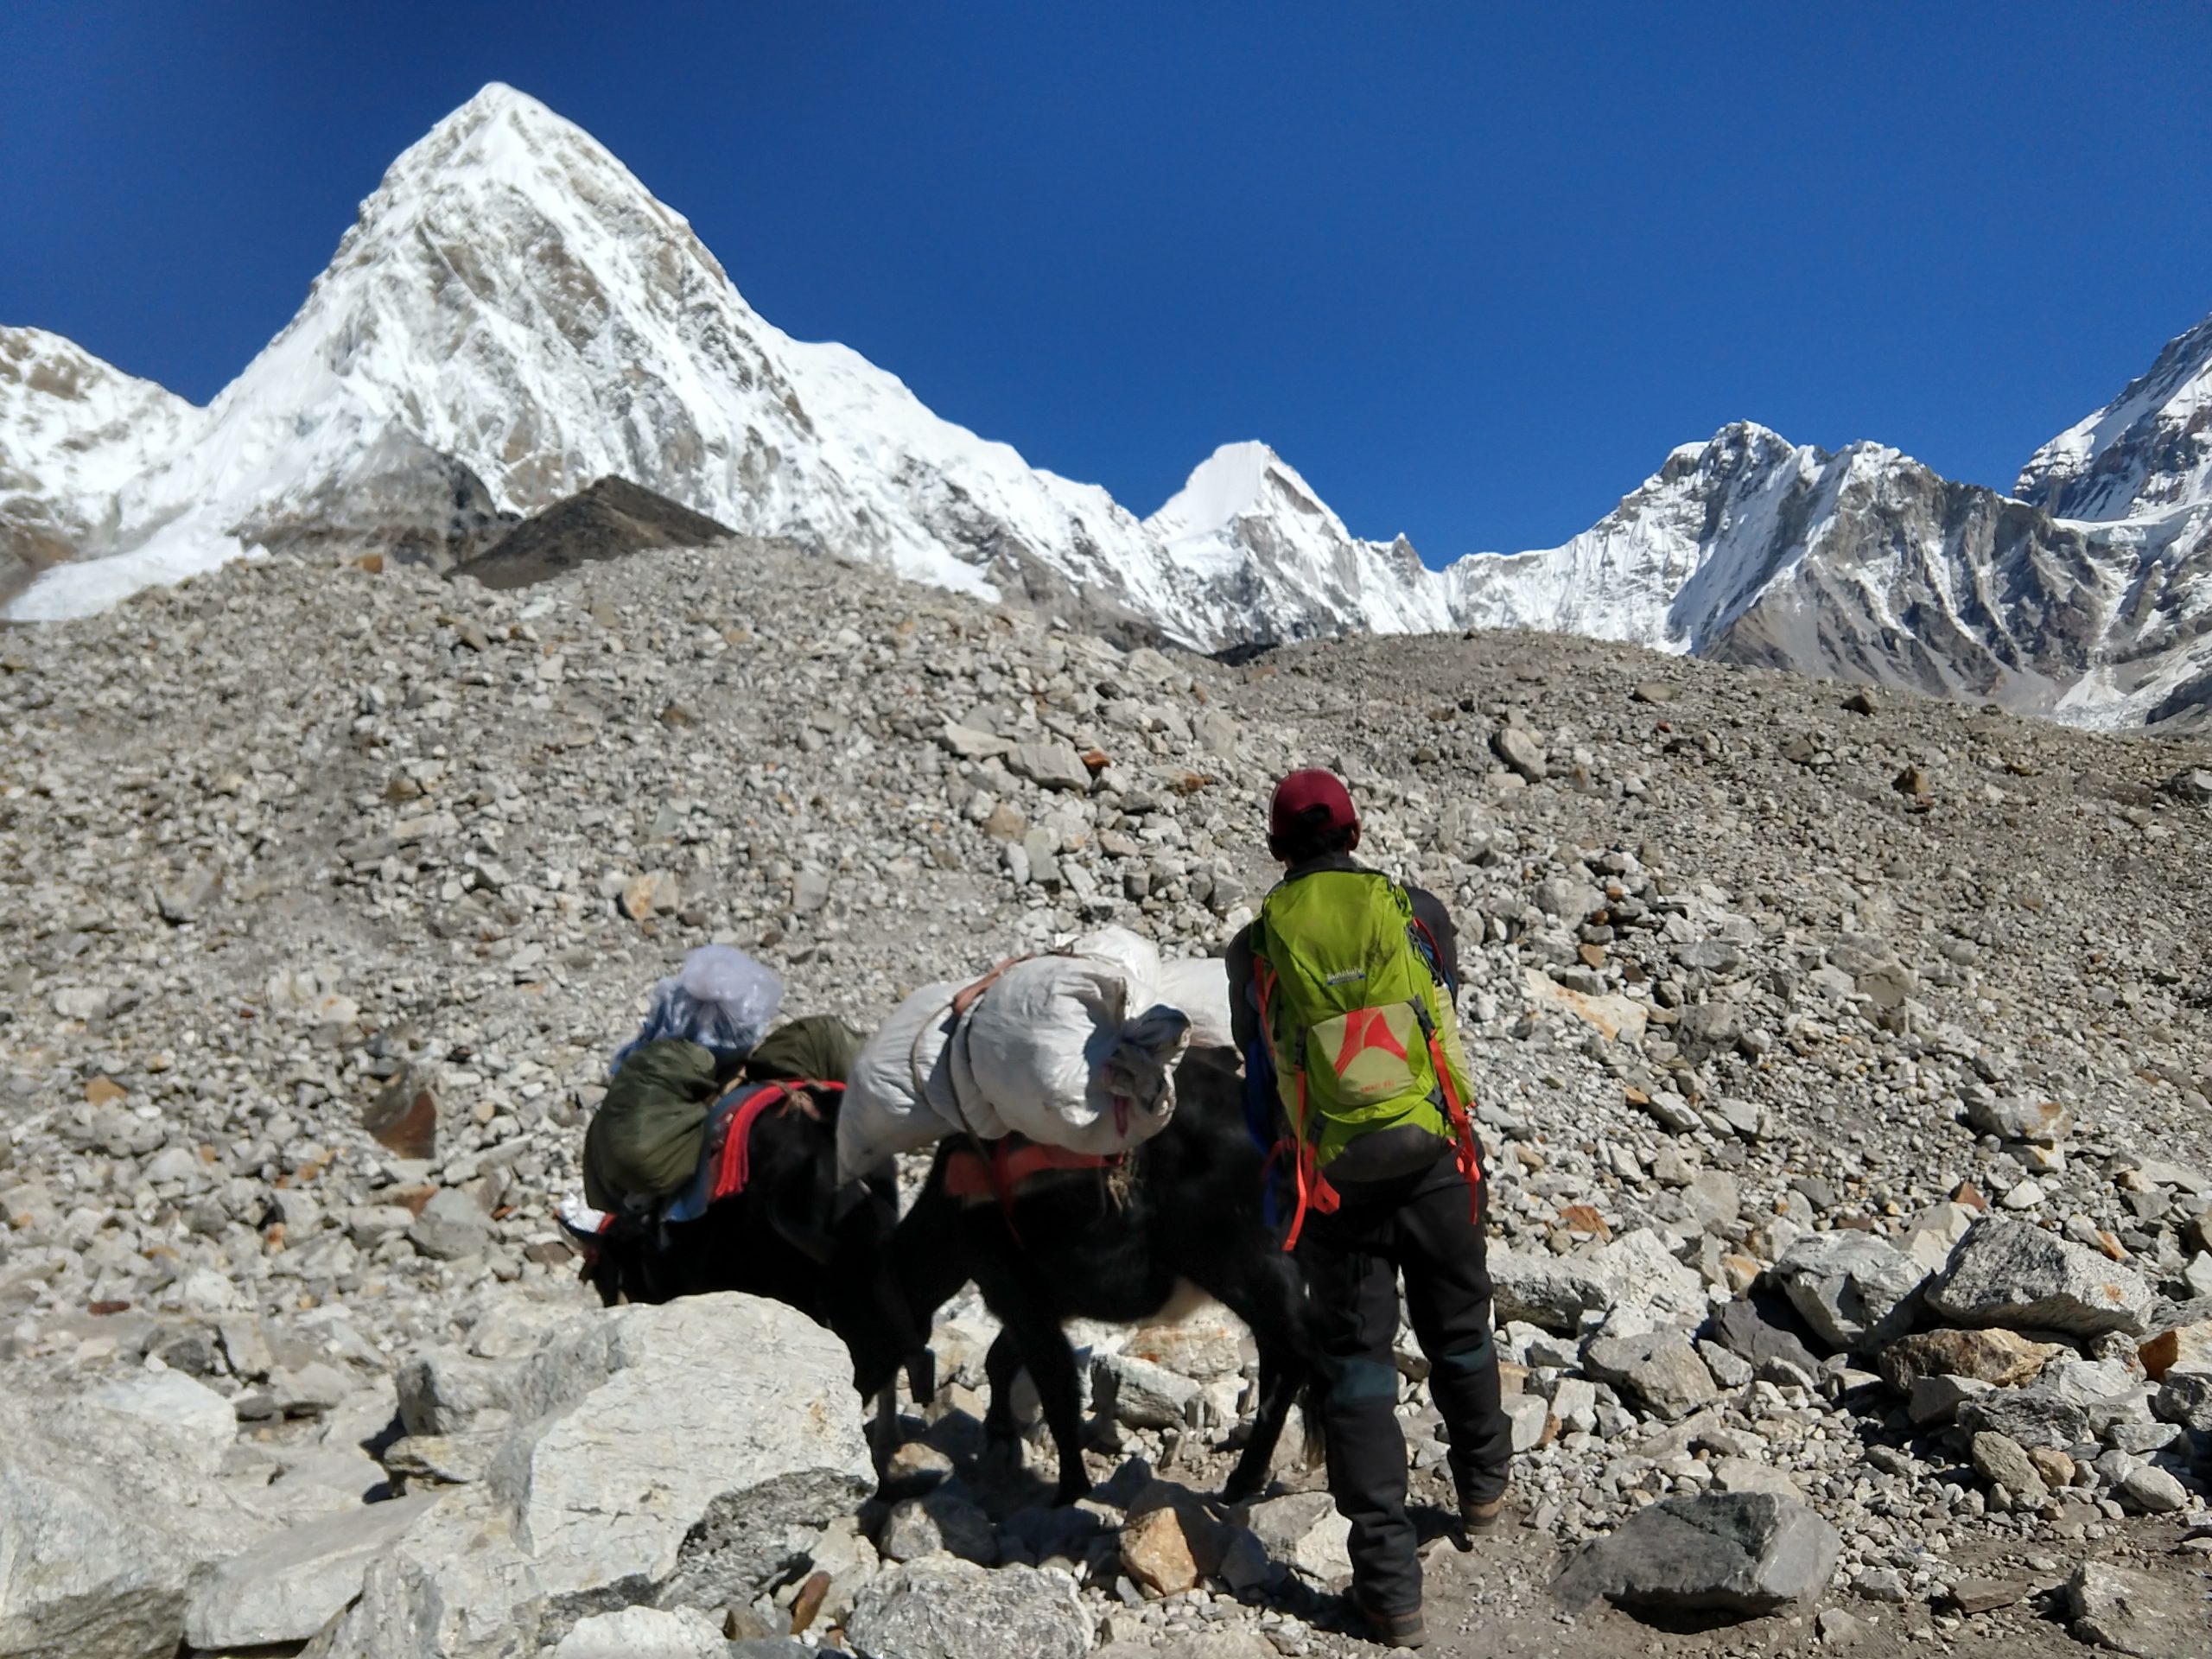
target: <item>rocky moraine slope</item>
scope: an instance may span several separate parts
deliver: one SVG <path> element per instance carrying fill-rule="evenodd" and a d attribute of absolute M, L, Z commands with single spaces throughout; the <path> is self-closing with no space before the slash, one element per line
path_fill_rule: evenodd
<path fill-rule="evenodd" d="M 1217 1314 L 1149 1332 L 1081 1332 L 1096 1401 L 1098 1499 L 1053 1512 L 1029 1472 L 977 1462 L 980 1357 L 990 1332 L 971 1301 L 937 1332 L 945 1387 L 909 1412 L 889 1501 L 869 1501 L 859 1416 L 833 1347 L 799 1319 L 743 1300 L 601 1314 L 588 1306 L 551 1214 L 640 995 L 685 949 L 724 938 L 787 978 L 790 1010 L 874 1023 L 905 989 L 1110 918 L 1179 950 L 1217 948 L 1268 879 L 1259 842 L 1266 791 L 1294 763 L 1338 766 L 1366 808 L 1370 852 L 1436 890 L 1460 918 L 1464 1018 L 1481 1078 L 1503 1345 L 1511 1366 L 1517 1523 L 1471 1554 L 1431 1554 L 1432 1625 L 1446 1653 L 2063 1652 L 2090 1639 L 2147 1655 L 2201 1652 L 2212 1427 L 2212 751 L 1633 648 L 1523 632 L 1314 642 L 1232 667 L 909 584 L 868 564 L 746 540 L 594 564 L 537 586 L 497 591 L 392 560 L 238 563 L 92 618 L 0 632 L 0 1655 L 778 1653 L 835 1639 L 883 1659 L 912 1655 L 1357 1652 L 1331 1593 L 1344 1569 L 1325 1495 L 1287 1450 L 1269 1499 L 1228 1514 L 1206 1503 L 1239 1429 L 1252 1373 L 1249 1346 Z M 1696 1586 L 1657 1586 L 1637 1557 L 1656 1529 L 1721 1511 L 1765 1554 Z M 1424 1498 L 1442 1497 L 1421 1360 L 1409 1343 L 1404 1413 Z M 1646 1624 L 1605 1598 L 1697 1593 L 1724 1611 Z"/>

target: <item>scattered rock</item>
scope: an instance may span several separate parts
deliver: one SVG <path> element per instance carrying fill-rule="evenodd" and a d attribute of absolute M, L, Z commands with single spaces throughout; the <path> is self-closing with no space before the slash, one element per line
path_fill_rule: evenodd
<path fill-rule="evenodd" d="M 1709 1371 L 1687 1338 L 1669 1328 L 1638 1336 L 1602 1338 L 1590 1344 L 1584 1356 L 1585 1370 L 1592 1378 L 1625 1389 L 1633 1398 L 1669 1421 L 1681 1418 L 1713 1398 L 1719 1391 Z"/>
<path fill-rule="evenodd" d="M 1067 745 L 1051 743 L 1018 743 L 1007 749 L 1003 760 L 1008 771 L 1050 790 L 1084 792 L 1091 789 L 1093 775 L 1078 752 Z"/>
<path fill-rule="evenodd" d="M 1271 1559 L 1299 1572 L 1315 1583 L 1333 1586 L 1349 1578 L 1352 1567 L 1347 1550 L 1349 1524 L 1338 1513 L 1326 1493 L 1298 1493 L 1253 1504 L 1245 1522 Z"/>
<path fill-rule="evenodd" d="M 2149 1289 L 2133 1271 L 2024 1221 L 1989 1216 L 1975 1224 L 1942 1274 L 1930 1283 L 1927 1300 L 1931 1311 L 1958 1324 L 2043 1328 L 2090 1338 L 2110 1332 L 2141 1334 L 2152 1300 Z"/>
<path fill-rule="evenodd" d="M 1602 1596 L 1624 1607 L 1650 1611 L 1720 1611 L 1759 1616 L 1820 1594 L 1832 1580 L 1840 1557 L 1841 1541 L 1834 1529 L 1802 1503 L 1768 1493 L 1713 1494 L 1664 1499 L 1637 1512 L 1613 1533 L 1583 1547 L 1554 1585 L 1554 1593 L 1570 1606 L 1585 1605 Z"/>
<path fill-rule="evenodd" d="M 490 1220 L 480 1207 L 464 1192 L 447 1187 L 435 1192 L 407 1230 L 410 1240 L 423 1255 L 440 1261 L 459 1261 L 480 1254 L 489 1241 Z"/>
<path fill-rule="evenodd" d="M 1077 1598 L 1073 1582 L 1058 1574 L 1017 1565 L 992 1571 L 950 1558 L 937 1557 L 888 1569 L 862 1591 L 846 1630 L 859 1651 L 904 1659 L 1081 1659 L 1092 1647 L 1092 1621 Z"/>
<path fill-rule="evenodd" d="M 2077 1566 L 2065 1589 L 2075 1637 L 2140 1659 L 2199 1659 L 2204 1651 L 2204 1618 L 2195 1592 L 2165 1585 L 2150 1574 L 2104 1563 L 2086 1561 Z"/>
<path fill-rule="evenodd" d="M 2023 1446 L 2002 1433 L 1985 1431 L 1974 1433 L 1969 1446 L 1974 1468 L 1986 1479 L 2011 1491 L 2016 1498 L 2032 1505 L 2040 1504 L 2050 1497 L 2045 1484 Z"/>
<path fill-rule="evenodd" d="M 365 1569 L 385 1554 L 435 1500 L 423 1496 L 344 1510 L 273 1535 L 239 1554 L 201 1567 L 191 1580 L 184 1626 L 186 1641 L 196 1649 L 223 1650 L 307 1641 L 359 1595 Z"/>
<path fill-rule="evenodd" d="M 1799 1313 L 1824 1341 L 1839 1349 L 1872 1352 L 1909 1330 L 1918 1306 L 1917 1294 L 1929 1271 L 1903 1252 L 1866 1233 L 1840 1230 L 1808 1236 L 1794 1243 L 1777 1263 L 1773 1273 Z"/>
<path fill-rule="evenodd" d="M 1529 784 L 1542 783 L 1548 775 L 1543 747 L 1525 729 L 1516 726 L 1504 726 L 1496 729 L 1491 739 L 1491 748 L 1499 760 Z"/>
<path fill-rule="evenodd" d="M 942 1486 L 919 1497 L 906 1499 L 893 1506 L 877 1540 L 877 1548 L 885 1559 L 899 1563 L 944 1552 L 986 1567 L 996 1564 L 1000 1552 L 996 1531 L 985 1512 L 962 1491 Z"/>

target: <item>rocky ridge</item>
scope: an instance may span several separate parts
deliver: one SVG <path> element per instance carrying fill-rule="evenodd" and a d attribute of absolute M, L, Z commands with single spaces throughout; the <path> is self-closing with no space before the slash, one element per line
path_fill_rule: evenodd
<path fill-rule="evenodd" d="M 685 1652 L 840 1628 L 865 1652 L 984 1654 L 995 1630 L 1035 1650 L 1343 1653 L 1341 1533 L 1313 1472 L 1285 1459 L 1280 1493 L 1241 1516 L 1206 1504 L 1245 1407 L 1249 1351 L 1218 1315 L 1153 1332 L 1090 1332 L 1100 1499 L 1043 1512 L 1034 1473 L 978 1465 L 982 1314 L 957 1302 L 936 1335 L 946 1387 L 909 1418 L 887 1502 L 851 1509 L 834 1355 L 806 1362 L 830 1440 L 701 1477 L 645 1532 L 576 1528 L 649 1463 L 730 1438 L 752 1402 L 683 1382 L 700 1336 L 588 1309 L 551 1219 L 613 1051 L 656 975 L 706 938 L 733 938 L 787 976 L 790 1007 L 874 1021 L 907 988 L 1109 918 L 1184 949 L 1219 946 L 1268 879 L 1255 832 L 1271 779 L 1292 763 L 1336 764 L 1357 786 L 1377 860 L 1440 893 L 1461 920 L 1522 1523 L 1467 1556 L 1431 1553 L 1432 1617 L 1446 1652 L 1490 1650 L 1502 1629 L 1580 1656 L 1646 1634 L 1603 1599 L 1557 1624 L 1543 1588 L 1568 1552 L 1636 1548 L 1639 1514 L 1770 1532 L 1687 1590 L 1617 1554 L 1580 1570 L 1616 1599 L 1723 1595 L 1734 1619 L 1697 1652 L 1927 1633 L 1962 1651 L 2048 1652 L 2184 1599 L 2202 1562 L 2212 1314 L 2202 863 L 2212 756 L 2184 741 L 2077 733 L 2002 714 L 1528 632 L 1311 643 L 1235 667 L 1107 640 L 790 547 L 743 543 L 631 558 L 509 593 L 395 563 L 275 557 L 137 596 L 103 616 L 0 636 L 0 1207 L 8 1525 L 146 1570 L 0 1598 L 0 1653 L 71 1637 L 88 1655 L 264 1644 L 316 1653 Z M 1419 1496 L 1446 1492 L 1411 1342 L 1401 1357 Z M 639 1395 L 697 1402 L 682 1450 L 589 1424 L 637 1421 Z M 152 1424 L 105 1491 L 74 1472 L 122 1424 Z M 748 1376 L 766 1338 L 718 1361 Z M 1035 764 L 1097 750 L 1103 771 Z"/>

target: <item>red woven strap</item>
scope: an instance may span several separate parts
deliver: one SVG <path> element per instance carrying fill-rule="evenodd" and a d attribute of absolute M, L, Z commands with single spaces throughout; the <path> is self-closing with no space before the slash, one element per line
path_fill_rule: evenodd
<path fill-rule="evenodd" d="M 952 1154 L 947 1162 L 944 1187 L 949 1196 L 963 1198 L 996 1197 L 1005 1203 L 1032 1177 L 1048 1171 L 1099 1170 L 1118 1164 L 1119 1157 L 1082 1153 L 1042 1143 L 1011 1147 L 1002 1141 L 995 1144 L 988 1161 L 982 1154 L 963 1148 Z"/>
<path fill-rule="evenodd" d="M 810 1116 L 817 1116 L 806 1094 L 816 1090 L 842 1091 L 843 1083 L 826 1080 L 777 1081 L 756 1085 L 730 1116 L 720 1150 L 709 1196 L 710 1204 L 737 1194 L 744 1191 L 750 1177 L 749 1140 L 754 1124 L 772 1107 L 784 1113 L 795 1106 Z"/>

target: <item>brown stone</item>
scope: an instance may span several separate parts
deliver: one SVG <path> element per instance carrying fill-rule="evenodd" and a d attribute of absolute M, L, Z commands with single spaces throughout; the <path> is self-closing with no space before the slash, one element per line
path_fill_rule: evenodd
<path fill-rule="evenodd" d="M 2138 1352 L 2147 1376 L 2154 1382 L 2163 1382 L 2168 1371 L 2179 1363 L 2193 1370 L 2212 1370 L 2212 1321 L 2185 1325 L 2160 1333 L 2140 1345 Z"/>
<path fill-rule="evenodd" d="M 127 1092 L 121 1085 L 104 1074 L 92 1078 L 86 1086 L 85 1096 L 87 1102 L 95 1106 L 106 1105 L 126 1098 Z"/>
<path fill-rule="evenodd" d="M 1008 804 L 1000 803 L 994 807 L 982 823 L 984 834 L 1000 842 L 1014 842 L 1020 840 L 1027 831 L 1027 823 L 1023 814 Z"/>
<path fill-rule="evenodd" d="M 831 1586 L 831 1574 L 817 1570 L 809 1576 L 801 1587 L 792 1605 L 790 1630 L 793 1637 L 801 1634 L 810 1627 L 819 1612 Z"/>
<path fill-rule="evenodd" d="M 1951 1599 L 1961 1612 L 1977 1614 L 2014 1605 L 2026 1595 L 2029 1586 L 2021 1582 L 1980 1579 L 1964 1579 L 1956 1582 L 1951 1591 Z"/>
<path fill-rule="evenodd" d="M 643 922 L 657 912 L 673 912 L 680 899 L 680 879 L 671 873 L 657 871 L 645 873 L 630 879 L 622 888 L 619 901 L 623 914 L 630 919 Z"/>
<path fill-rule="evenodd" d="M 435 1185 L 423 1185 L 416 1186 L 392 1189 L 378 1196 L 382 1202 L 405 1208 L 418 1218 L 429 1201 L 442 1189 Z"/>
<path fill-rule="evenodd" d="M 363 1127 L 378 1144 L 404 1159 L 426 1160 L 435 1156 L 438 1110 L 434 1095 L 428 1087 L 419 1087 L 404 1073 L 380 1090 L 363 1113 Z"/>
<path fill-rule="evenodd" d="M 2110 1260 L 2122 1262 L 2129 1259 L 2129 1252 L 2115 1235 L 2105 1229 L 2094 1229 L 2095 1247 Z"/>
<path fill-rule="evenodd" d="M 1160 1365 L 1194 1381 L 1236 1375 L 1243 1369 L 1243 1328 L 1219 1309 L 1205 1308 L 1180 1321 L 1145 1326 L 1135 1332 L 1124 1344 L 1122 1352 Z"/>
<path fill-rule="evenodd" d="M 2000 1327 L 1980 1329 L 1942 1329 L 1904 1336 L 1891 1343 L 1878 1357 L 1878 1364 L 1885 1378 L 1901 1393 L 1910 1393 L 1915 1381 L 1930 1376 L 1961 1376 L 2000 1387 L 2016 1387 L 2031 1380 L 2063 1349 L 2057 1344 L 2036 1343 Z"/>
<path fill-rule="evenodd" d="M 1609 1240 L 1611 1236 L 1608 1226 L 1595 1208 L 1586 1205 L 1571 1205 L 1561 1207 L 1559 1213 L 1561 1224 L 1571 1231 L 1587 1233 Z"/>
<path fill-rule="evenodd" d="M 1951 1201 L 1980 1213 L 1986 1213 L 1988 1207 L 1988 1199 L 1971 1181 L 1962 1181 L 1951 1195 Z"/>
<path fill-rule="evenodd" d="M 1094 779 L 1109 767 L 1111 763 L 1108 755 L 1102 750 L 1095 748 L 1085 751 L 1080 757 L 1082 762 Z"/>
<path fill-rule="evenodd" d="M 1577 955 L 1584 964 L 1593 970 L 1603 969 L 1607 959 L 1605 950 L 1601 946 L 1590 944 L 1585 944 L 1578 946 Z"/>
<path fill-rule="evenodd" d="M 2031 1446 L 2027 1448 L 2029 1459 L 2046 1484 L 2056 1490 L 2070 1486 L 2076 1472 L 2075 1463 L 2068 1453 L 2056 1447 Z"/>
<path fill-rule="evenodd" d="M 1162 1507 L 1128 1520 L 1120 1531 L 1120 1555 L 1123 1567 L 1135 1584 L 1160 1597 L 1177 1595 L 1197 1586 L 1198 1573 L 1174 1508 Z"/>

